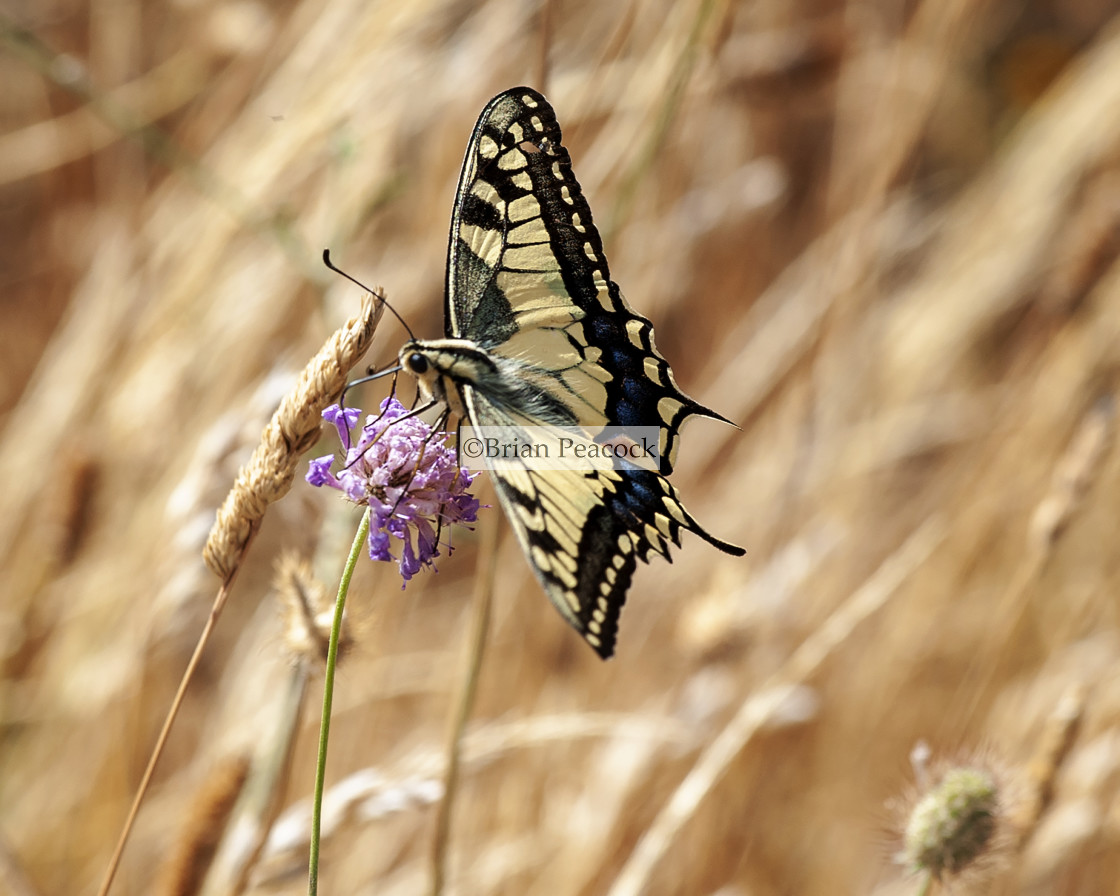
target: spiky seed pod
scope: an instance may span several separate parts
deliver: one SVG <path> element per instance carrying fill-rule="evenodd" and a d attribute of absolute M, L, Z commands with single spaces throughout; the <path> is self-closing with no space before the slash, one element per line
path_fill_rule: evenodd
<path fill-rule="evenodd" d="M 990 851 L 997 826 L 997 814 L 999 810 L 999 791 L 995 777 L 988 772 L 977 768 L 957 767 L 948 770 L 937 784 L 920 799 L 911 811 L 905 827 L 903 858 L 909 866 L 939 878 L 944 875 L 959 873 Z"/>

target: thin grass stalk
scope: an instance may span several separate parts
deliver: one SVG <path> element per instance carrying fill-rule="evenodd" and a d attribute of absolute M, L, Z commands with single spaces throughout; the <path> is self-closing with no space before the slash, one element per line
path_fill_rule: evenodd
<path fill-rule="evenodd" d="M 700 0 L 687 35 L 679 51 L 652 124 L 632 163 L 622 176 L 614 204 L 601 228 L 603 236 L 609 236 L 621 228 L 629 216 L 640 187 L 647 176 L 665 142 L 682 103 L 700 51 L 701 39 L 716 7 L 715 0 Z"/>
<path fill-rule="evenodd" d="M 475 582 L 472 618 L 465 669 L 447 740 L 447 757 L 442 798 L 437 809 L 435 831 L 432 848 L 431 881 L 429 892 L 432 896 L 441 896 L 446 878 L 447 858 L 454 801 L 458 787 L 461 760 L 463 735 L 476 698 L 478 682 L 487 638 L 495 577 L 499 526 L 497 520 L 492 520 L 484 530 Z"/>
<path fill-rule="evenodd" d="M 354 570 L 369 533 L 371 512 L 367 509 L 363 515 L 354 539 L 340 582 L 330 636 L 324 680 L 324 691 L 313 804 L 308 879 L 308 896 L 316 896 L 318 889 L 318 872 L 320 852 L 321 819 L 333 692 L 343 614 L 346 599 Z"/>
<path fill-rule="evenodd" d="M 538 54 L 535 87 L 543 94 L 547 96 L 549 88 L 550 62 L 550 50 L 552 42 L 552 34 L 554 7 L 553 0 L 542 0 L 538 15 Z"/>
<path fill-rule="evenodd" d="M 171 730 L 181 708 L 186 692 L 227 600 L 233 582 L 239 569 L 237 566 L 219 589 L 206 623 L 185 669 L 154 746 L 98 891 L 98 896 L 107 896 L 110 890 L 141 805 L 149 787 L 155 769 L 166 745 Z"/>
<path fill-rule="evenodd" d="M 1003 667 L 1013 662 L 1014 647 L 1027 641 L 1032 635 L 1030 628 L 1034 623 L 1029 611 L 1048 565 L 1052 562 L 1057 546 L 1082 508 L 1102 462 L 1107 456 L 1115 434 L 1115 410 L 1113 398 L 1106 396 L 1095 403 L 1084 415 L 1073 437 L 1055 466 L 1049 489 L 1036 507 L 1029 524 L 1023 559 L 1016 567 L 994 609 L 994 618 L 1000 620 L 1004 630 L 1003 645 L 992 662 L 977 655 L 971 658 L 965 679 L 970 682 L 970 697 L 961 711 L 961 718 L 977 719 L 984 696 L 1005 671 Z"/>
<path fill-rule="evenodd" d="M 301 660 L 291 670 L 283 686 L 282 707 L 279 720 L 267 736 L 267 741 L 259 745 L 252 759 L 251 767 L 233 816 L 200 890 L 201 896 L 237 896 L 245 891 L 277 817 L 280 813 L 284 784 L 288 777 L 312 670 L 307 660 Z"/>
<path fill-rule="evenodd" d="M 1042 818 L 1055 800 L 1058 775 L 1081 733 L 1086 709 L 1087 689 L 1079 683 L 1069 688 L 1062 696 L 1047 721 L 1028 767 L 1030 791 L 1024 801 L 1017 823 L 1017 847 L 1020 852 L 1026 850 Z"/>

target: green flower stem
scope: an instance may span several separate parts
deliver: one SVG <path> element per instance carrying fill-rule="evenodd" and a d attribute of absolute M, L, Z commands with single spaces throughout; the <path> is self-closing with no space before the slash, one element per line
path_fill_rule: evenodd
<path fill-rule="evenodd" d="M 317 894 L 322 802 L 324 790 L 326 762 L 337 655 L 344 607 L 353 573 L 369 533 L 370 523 L 369 509 L 363 514 L 341 577 L 330 635 L 324 680 L 324 691 L 315 784 L 310 845 L 308 895 L 313 896 Z"/>

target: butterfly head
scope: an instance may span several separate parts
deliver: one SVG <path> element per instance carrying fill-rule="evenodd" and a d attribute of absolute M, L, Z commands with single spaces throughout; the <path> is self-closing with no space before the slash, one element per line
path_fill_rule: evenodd
<path fill-rule="evenodd" d="M 472 341 L 461 339 L 444 339 L 428 341 L 410 340 L 401 348 L 398 358 L 401 368 L 416 377 L 423 400 L 446 403 L 458 416 L 465 416 L 461 393 L 462 385 L 479 385 L 494 376 L 494 365 Z"/>
<path fill-rule="evenodd" d="M 416 340 L 410 340 L 400 350 L 398 360 L 401 368 L 415 377 L 423 399 L 427 401 L 435 400 L 447 401 L 446 388 L 438 366 L 438 360 L 431 350 Z"/>

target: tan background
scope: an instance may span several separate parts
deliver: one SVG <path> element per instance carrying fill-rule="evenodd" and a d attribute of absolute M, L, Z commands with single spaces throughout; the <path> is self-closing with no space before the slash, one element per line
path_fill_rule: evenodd
<path fill-rule="evenodd" d="M 1050 781 L 1055 798 L 1024 849 L 1007 847 L 994 889 L 1008 893 L 1113 893 L 1120 870 L 1120 562 L 1113 415 L 1120 344 L 1120 23 L 1106 0 L 1064 2 L 555 2 L 547 8 L 527 2 L 59 2 L 6 6 L 0 92 L 0 424 L 1 888 L 46 894 L 93 893 L 217 583 L 199 557 L 215 509 L 292 377 L 329 333 L 357 309 L 361 292 L 317 264 L 320 251 L 386 292 L 422 337 L 441 334 L 441 283 L 452 192 L 470 126 L 488 97 L 519 82 L 544 88 L 554 105 L 623 292 L 649 318 L 684 390 L 742 424 L 741 433 L 705 420 L 688 427 L 675 481 L 700 522 L 748 551 L 736 561 L 689 537 L 673 563 L 639 569 L 622 622 L 617 657 L 604 665 L 562 622 L 531 578 L 496 509 L 480 525 L 502 527 L 492 632 L 468 737 L 449 853 L 449 892 L 519 894 L 810 894 L 916 892 L 918 882 L 895 864 L 894 804 L 916 785 L 908 754 L 924 740 L 936 759 L 973 758 L 999 770 L 1009 811 L 1030 802 L 1032 773 Z M 324 843 L 321 893 L 424 892 L 447 723 L 460 682 L 480 532 L 454 534 L 459 551 L 402 591 L 393 568 L 362 564 L 351 600 L 354 642 L 340 670 L 329 776 L 344 810 Z M 161 893 L 161 866 L 200 830 L 218 836 L 222 818 L 196 803 L 199 792 L 221 793 L 246 757 L 267 752 L 287 705 L 298 714 L 291 769 L 257 801 L 287 811 L 311 791 L 319 679 L 296 704 L 280 608 L 268 585 L 280 550 L 315 551 L 324 576 L 336 576 L 355 520 L 336 520 L 335 498 L 298 484 L 268 515 L 162 761 L 114 893 Z M 250 893 L 301 893 L 307 823 L 296 813 L 250 869 Z M 1068 711 L 1081 719 L 1063 765 L 1032 764 Z M 392 359 L 404 334 L 386 319 L 368 363 Z"/>

